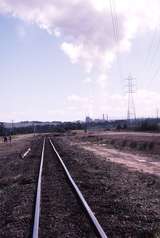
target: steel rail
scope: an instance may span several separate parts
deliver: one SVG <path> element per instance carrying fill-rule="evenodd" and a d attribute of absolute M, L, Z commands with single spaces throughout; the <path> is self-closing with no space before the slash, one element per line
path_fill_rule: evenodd
<path fill-rule="evenodd" d="M 35 209 L 34 222 L 33 229 L 32 238 L 38 238 L 39 230 L 39 225 L 40 215 L 40 211 L 41 195 L 41 186 L 42 174 L 43 164 L 44 158 L 45 142 L 45 138 L 44 138 L 42 150 L 41 156 L 41 160 L 39 172 L 38 182 L 37 189 L 36 200 Z"/>
<path fill-rule="evenodd" d="M 85 210 L 91 221 L 98 236 L 98 237 L 103 238 L 108 238 L 103 229 L 99 223 L 97 219 L 89 206 L 82 194 L 80 190 L 74 181 L 69 172 L 65 164 L 60 156 L 53 143 L 51 139 L 49 139 L 51 145 L 59 160 L 64 170 L 66 175 L 74 190 L 79 199 Z"/>

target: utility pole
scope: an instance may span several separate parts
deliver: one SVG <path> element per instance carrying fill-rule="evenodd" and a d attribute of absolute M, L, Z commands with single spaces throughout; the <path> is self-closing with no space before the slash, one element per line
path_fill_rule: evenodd
<path fill-rule="evenodd" d="M 134 119 L 135 121 L 136 117 L 136 112 L 135 107 L 133 94 L 135 93 L 134 88 L 135 84 L 134 86 L 134 80 L 135 80 L 131 75 L 125 80 L 129 81 L 127 83 L 128 92 L 127 90 L 128 98 L 128 102 L 127 115 L 127 119 L 129 123 L 131 120 L 132 119 Z"/>
<path fill-rule="evenodd" d="M 159 116 L 159 110 L 160 109 L 156 108 L 156 116 L 158 122 Z"/>
<path fill-rule="evenodd" d="M 33 121 L 33 133 L 35 137 L 36 134 L 36 125 Z"/>
<path fill-rule="evenodd" d="M 109 119 L 108 114 L 106 114 L 106 119 L 108 122 Z"/>
<path fill-rule="evenodd" d="M 12 120 L 12 124 L 11 128 L 13 128 L 11 130 L 13 136 L 14 133 L 14 120 Z M 11 134 L 11 133 L 10 132 L 10 134 Z"/>

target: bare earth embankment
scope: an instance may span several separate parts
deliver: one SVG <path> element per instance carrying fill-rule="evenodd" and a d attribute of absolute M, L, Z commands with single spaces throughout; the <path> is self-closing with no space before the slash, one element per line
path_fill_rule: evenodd
<path fill-rule="evenodd" d="M 77 144 L 78 143 L 80 147 L 92 152 L 101 158 L 117 163 L 122 164 L 130 170 L 136 170 L 142 172 L 150 173 L 156 175 L 160 175 L 160 135 L 151 133 L 133 133 L 135 132 L 127 133 L 114 133 L 108 132 L 110 133 L 90 133 L 82 135 L 75 136 L 72 140 L 73 144 Z"/>
<path fill-rule="evenodd" d="M 90 134 L 77 134 L 65 136 L 55 140 L 63 158 L 86 198 L 107 233 L 109 237 L 127 237 L 142 237 L 155 238 L 160 237 L 160 165 L 159 155 L 157 153 L 160 139 L 159 135 L 155 136 L 151 134 L 126 134 L 128 135 L 107 133 L 99 134 L 88 133 Z M 136 141 L 136 146 L 130 148 L 130 144 Z M 146 145 L 146 150 L 138 148 L 144 148 L 144 142 Z M 149 147 L 152 142 L 157 143 Z M 112 143 L 107 142 L 112 140 Z"/>
<path fill-rule="evenodd" d="M 61 134 L 57 136 L 53 135 L 53 139 L 63 159 L 72 175 L 108 236 L 110 238 L 156 238 L 160 237 L 160 157 L 160 135 L 132 133 L 127 134 L 123 133 L 80 133 L 76 134 L 70 133 L 68 134 Z M 15 138 L 11 145 L 0 143 L 0 237 L 5 238 L 12 237 L 16 238 L 31 237 L 33 219 L 34 203 L 38 172 L 42 146 L 42 136 L 25 136 Z M 21 156 L 29 146 L 31 150 L 30 154 L 23 160 Z M 55 199 L 55 191 L 51 191 L 52 197 L 51 202 Z M 63 199 L 63 190 L 61 190 L 62 196 Z M 54 179 L 49 178 L 54 183 Z M 68 200 L 67 203 L 73 203 Z M 74 215 L 76 220 L 76 213 Z"/>
<path fill-rule="evenodd" d="M 35 138 L 31 135 L 26 135 L 22 136 L 17 136 L 13 139 L 12 143 L 5 144 L 1 142 L 0 145 L 0 238 L 16 238 L 31 237 L 32 227 L 33 220 L 32 215 L 34 208 L 35 190 L 36 192 L 37 176 L 41 152 L 41 139 L 37 137 Z M 22 158 L 23 153 L 28 149 L 29 146 L 31 148 L 31 152 L 26 158 Z"/>

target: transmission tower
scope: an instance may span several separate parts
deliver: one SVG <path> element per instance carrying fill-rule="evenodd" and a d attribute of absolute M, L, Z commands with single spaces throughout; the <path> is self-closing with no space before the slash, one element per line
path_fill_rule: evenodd
<path fill-rule="evenodd" d="M 136 112 L 135 107 L 133 94 L 135 93 L 134 88 L 135 84 L 134 86 L 134 80 L 135 80 L 131 75 L 125 80 L 127 80 L 127 84 L 128 92 L 127 90 L 128 96 L 128 102 L 127 117 L 128 121 L 130 121 L 132 119 L 136 119 Z"/>

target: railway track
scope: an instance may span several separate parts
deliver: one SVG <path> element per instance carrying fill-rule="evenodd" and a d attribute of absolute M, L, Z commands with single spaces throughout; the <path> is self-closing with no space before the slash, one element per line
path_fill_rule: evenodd
<path fill-rule="evenodd" d="M 54 145 L 51 139 L 44 138 L 39 173 L 35 206 L 34 221 L 33 227 L 32 238 L 55 237 L 65 238 L 69 237 L 76 238 L 84 237 L 91 238 L 99 237 L 100 238 L 107 238 L 107 236 L 103 230 L 97 219 L 71 176 L 68 170 L 59 154 Z"/>

